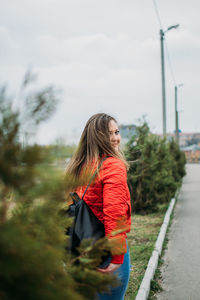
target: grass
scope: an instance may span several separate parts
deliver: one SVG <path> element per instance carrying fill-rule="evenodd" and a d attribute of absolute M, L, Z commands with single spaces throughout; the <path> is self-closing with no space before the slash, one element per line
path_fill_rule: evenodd
<path fill-rule="evenodd" d="M 134 300 L 142 280 L 149 260 L 154 249 L 155 243 L 161 227 L 166 210 L 168 206 L 167 204 L 160 206 L 159 212 L 151 214 L 145 215 L 136 215 L 138 214 L 132 216 L 132 225 L 130 233 L 128 235 L 128 240 L 131 259 L 132 270 L 130 275 L 129 286 L 124 300 Z"/>
<path fill-rule="evenodd" d="M 164 241 L 161 255 L 158 262 L 158 266 L 156 271 L 154 275 L 154 278 L 151 283 L 151 286 L 149 295 L 148 300 L 156 300 L 157 298 L 158 293 L 162 291 L 162 279 L 161 268 L 164 262 L 163 257 L 167 248 L 168 240 L 168 235 L 172 222 L 174 216 L 172 212 L 166 234 Z"/>

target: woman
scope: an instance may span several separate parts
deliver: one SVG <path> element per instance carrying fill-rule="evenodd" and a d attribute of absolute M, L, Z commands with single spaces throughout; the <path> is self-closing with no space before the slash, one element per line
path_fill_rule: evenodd
<path fill-rule="evenodd" d="M 111 241 L 112 246 L 111 251 L 112 256 L 111 261 L 107 267 L 97 269 L 103 273 L 112 273 L 116 274 L 121 282 L 121 286 L 111 289 L 111 293 L 98 294 L 99 300 L 110 299 L 123 300 L 127 287 L 129 278 L 130 262 L 128 247 L 126 239 L 126 232 L 130 232 L 131 216 L 130 196 L 127 184 L 127 164 L 119 148 L 121 139 L 117 122 L 113 117 L 103 113 L 99 113 L 92 116 L 88 121 L 83 131 L 77 151 L 67 167 L 67 171 L 78 177 L 88 170 L 95 169 L 104 157 L 103 163 L 93 184 L 90 185 L 83 199 L 100 221 L 104 224 L 105 234 Z M 76 191 L 81 199 L 86 187 L 81 187 Z M 112 232 L 120 228 L 124 231 L 112 236 Z"/>

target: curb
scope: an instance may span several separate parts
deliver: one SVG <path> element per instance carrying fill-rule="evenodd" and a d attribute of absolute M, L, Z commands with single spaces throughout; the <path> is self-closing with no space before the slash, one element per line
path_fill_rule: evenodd
<path fill-rule="evenodd" d="M 151 281 L 153 280 L 155 272 L 157 268 L 159 256 L 161 255 L 163 243 L 164 241 L 167 229 L 170 219 L 171 214 L 173 210 L 176 201 L 175 199 L 177 198 L 172 198 L 170 202 L 169 206 L 165 215 L 165 217 L 158 236 L 157 241 L 156 241 L 154 250 L 149 261 L 142 281 L 136 297 L 135 300 L 147 300 L 150 290 Z"/>

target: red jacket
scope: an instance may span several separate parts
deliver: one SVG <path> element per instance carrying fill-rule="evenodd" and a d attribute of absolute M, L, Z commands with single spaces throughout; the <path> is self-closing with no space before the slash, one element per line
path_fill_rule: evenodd
<path fill-rule="evenodd" d="M 127 183 L 127 173 L 126 168 L 124 164 L 120 159 L 113 157 L 108 157 L 103 163 L 99 172 L 99 175 L 97 175 L 94 183 L 90 185 L 84 197 L 85 202 L 87 203 L 93 212 L 104 225 L 105 231 L 106 236 L 113 241 L 115 246 L 111 249 L 112 255 L 112 263 L 121 264 L 123 263 L 124 255 L 126 252 L 126 232 L 130 232 L 131 218 L 131 210 L 130 195 Z M 125 230 L 123 232 L 118 234 L 113 237 L 109 235 L 117 229 L 121 229 Z M 85 187 L 82 187 L 77 190 L 79 197 L 82 197 Z M 120 254 L 115 254 L 116 252 L 119 253 L 120 248 Z"/>

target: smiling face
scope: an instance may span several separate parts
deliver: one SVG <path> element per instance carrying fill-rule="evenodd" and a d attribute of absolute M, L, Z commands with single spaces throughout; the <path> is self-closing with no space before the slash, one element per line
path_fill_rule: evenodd
<path fill-rule="evenodd" d="M 119 129 L 117 124 L 114 120 L 110 120 L 108 128 L 109 126 L 110 141 L 112 146 L 115 150 L 119 151 L 119 147 L 121 139 L 120 132 L 119 134 Z"/>

